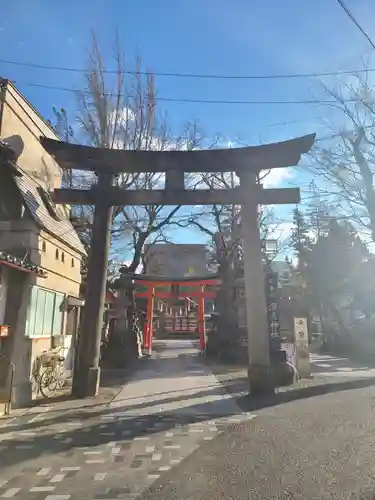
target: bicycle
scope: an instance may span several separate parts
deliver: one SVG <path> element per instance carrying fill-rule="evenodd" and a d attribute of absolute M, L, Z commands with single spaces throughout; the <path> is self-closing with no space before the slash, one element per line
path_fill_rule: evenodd
<path fill-rule="evenodd" d="M 66 383 L 67 377 L 66 371 L 63 365 L 65 358 L 64 356 L 59 356 L 55 367 L 56 369 L 56 374 L 58 381 L 58 385 L 59 389 L 64 387 Z M 56 352 L 56 354 L 58 354 L 65 349 L 62 345 Z"/>
<path fill-rule="evenodd" d="M 62 364 L 65 360 L 65 357 L 59 355 L 59 354 L 63 348 L 63 346 L 53 353 L 44 353 L 38 357 L 39 359 L 36 365 L 39 365 L 38 373 L 33 372 L 33 379 L 38 385 L 38 393 L 40 392 L 42 396 L 48 399 L 54 396 L 58 388 L 64 387 L 66 380 L 66 376 L 64 368 Z M 41 366 L 45 370 L 39 375 Z"/>
<path fill-rule="evenodd" d="M 65 376 L 61 375 L 61 367 L 55 361 L 61 362 L 61 357 L 57 360 L 53 360 L 49 366 L 47 366 L 40 377 L 40 391 L 43 396 L 48 399 L 54 396 L 58 388 L 62 388 L 65 384 L 66 379 Z"/>
<path fill-rule="evenodd" d="M 32 369 L 31 378 L 30 380 L 32 393 L 36 393 L 36 395 L 39 395 L 40 391 L 40 375 L 41 361 L 40 356 L 37 356 L 34 361 Z"/>

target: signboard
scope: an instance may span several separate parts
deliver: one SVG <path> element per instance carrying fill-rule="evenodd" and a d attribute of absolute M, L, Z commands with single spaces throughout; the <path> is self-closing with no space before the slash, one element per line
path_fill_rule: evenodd
<path fill-rule="evenodd" d="M 284 343 L 282 344 L 282 348 L 286 353 L 288 363 L 289 362 L 295 366 L 296 364 L 296 351 L 295 344 L 293 343 Z"/>
<path fill-rule="evenodd" d="M 309 348 L 308 333 L 307 318 L 294 318 L 294 333 L 295 339 L 296 361 L 296 366 L 299 377 L 301 378 L 310 376 L 311 373 L 309 357 Z"/>
<path fill-rule="evenodd" d="M 246 309 L 245 305 L 239 305 L 237 308 L 237 314 L 238 324 L 239 328 L 246 328 L 247 324 L 246 319 Z"/>
<path fill-rule="evenodd" d="M 294 329 L 296 348 L 300 348 L 308 350 L 308 334 L 307 319 L 305 318 L 294 318 Z"/>
<path fill-rule="evenodd" d="M 278 274 L 274 272 L 270 271 L 266 273 L 265 287 L 267 310 L 267 318 L 268 332 L 271 338 L 280 335 L 279 315 L 278 292 Z"/>

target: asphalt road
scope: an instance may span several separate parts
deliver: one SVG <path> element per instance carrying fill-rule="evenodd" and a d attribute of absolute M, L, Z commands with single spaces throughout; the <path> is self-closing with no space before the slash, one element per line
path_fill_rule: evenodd
<path fill-rule="evenodd" d="M 110 401 L 79 405 L 42 407 L 0 426 L 0 498 L 13 498 L 25 500 L 121 500 L 294 499 L 375 499 L 375 426 L 374 421 L 375 389 L 373 373 L 368 367 L 351 365 L 348 360 L 326 356 L 315 358 L 316 371 L 321 370 L 322 381 L 298 391 L 289 390 L 266 402 L 255 402 L 239 395 L 237 383 L 220 383 L 189 341 L 158 342 L 156 355 L 144 364 L 120 389 Z"/>
<path fill-rule="evenodd" d="M 375 397 L 375 387 L 369 387 L 342 391 L 291 402 L 257 411 L 257 417 L 246 424 L 232 426 L 212 442 L 200 448 L 160 481 L 156 483 L 142 496 L 142 500 L 175 499 L 183 500 L 218 499 L 374 499 L 375 495 L 375 423 L 374 419 Z"/>

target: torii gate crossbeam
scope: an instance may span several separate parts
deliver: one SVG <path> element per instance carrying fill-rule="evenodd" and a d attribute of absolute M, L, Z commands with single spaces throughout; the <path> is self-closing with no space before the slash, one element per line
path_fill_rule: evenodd
<path fill-rule="evenodd" d="M 76 169 L 93 171 L 99 176 L 96 186 L 82 192 L 69 189 L 56 191 L 55 202 L 70 204 L 95 204 L 91 246 L 88 263 L 88 272 L 84 311 L 77 367 L 73 382 L 73 391 L 78 397 L 95 396 L 98 392 L 100 376 L 99 364 L 101 331 L 108 261 L 110 227 L 114 205 L 138 204 L 142 205 L 157 204 L 199 205 L 232 203 L 241 205 L 241 213 L 244 249 L 244 265 L 249 363 L 249 388 L 251 394 L 274 392 L 274 379 L 270 365 L 269 344 L 260 234 L 258 220 L 258 206 L 266 204 L 294 204 L 300 201 L 299 190 L 263 190 L 259 187 L 258 178 L 260 170 L 270 169 L 297 165 L 302 155 L 310 150 L 316 140 L 314 134 L 278 143 L 244 148 L 191 151 L 140 151 L 116 150 L 76 145 L 41 137 L 41 143 L 63 169 Z M 184 172 L 226 172 L 235 171 L 240 180 L 240 186 L 232 190 L 192 191 L 184 189 Z M 122 172 L 166 172 L 165 190 L 155 191 L 151 190 L 121 191 L 114 186 L 116 175 Z"/>

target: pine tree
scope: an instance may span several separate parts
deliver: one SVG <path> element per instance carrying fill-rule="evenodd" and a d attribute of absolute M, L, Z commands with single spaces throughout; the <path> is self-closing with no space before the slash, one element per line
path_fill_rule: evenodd
<path fill-rule="evenodd" d="M 363 266 L 369 254 L 365 244 L 361 241 L 353 227 L 346 223 L 340 224 L 337 220 L 331 219 L 329 225 L 327 234 L 323 235 L 311 245 L 306 263 L 305 274 L 311 305 L 315 311 L 327 318 L 332 318 L 338 323 L 341 330 L 346 330 L 343 320 L 343 311 L 350 308 L 356 294 L 362 286 L 357 277 L 363 276 Z"/>

